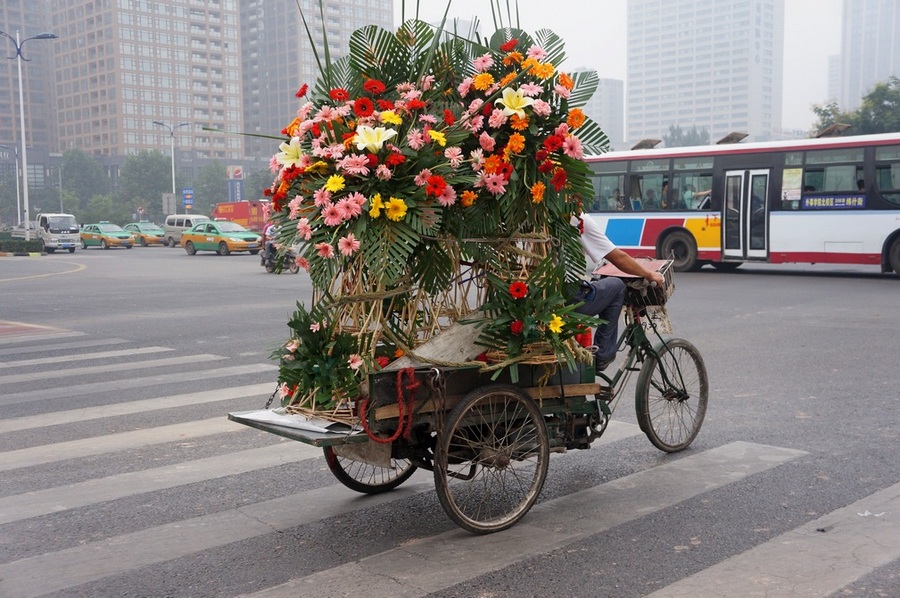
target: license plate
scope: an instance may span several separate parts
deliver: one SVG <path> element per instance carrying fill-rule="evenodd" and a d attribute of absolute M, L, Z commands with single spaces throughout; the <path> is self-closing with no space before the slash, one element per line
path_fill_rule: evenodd
<path fill-rule="evenodd" d="M 258 246 L 255 244 L 248 244 L 248 248 L 255 248 Z"/>

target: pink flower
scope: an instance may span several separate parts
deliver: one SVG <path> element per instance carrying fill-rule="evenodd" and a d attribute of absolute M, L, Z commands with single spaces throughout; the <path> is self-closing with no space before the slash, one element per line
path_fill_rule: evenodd
<path fill-rule="evenodd" d="M 314 323 L 310 325 L 309 329 L 313 332 L 319 332 L 320 328 L 320 323 Z"/>
<path fill-rule="evenodd" d="M 538 61 L 543 61 L 547 56 L 547 52 L 542 48 L 538 46 L 532 46 L 527 52 L 527 57 L 532 58 Z"/>
<path fill-rule="evenodd" d="M 458 85 L 457 90 L 462 97 L 466 96 L 470 90 L 473 80 L 471 77 L 467 77 Z"/>
<path fill-rule="evenodd" d="M 471 114 L 478 113 L 481 109 L 484 103 L 483 99 L 477 98 L 468 105 L 467 111 Z"/>
<path fill-rule="evenodd" d="M 365 196 L 358 192 L 354 192 L 346 198 L 361 207 L 365 204 L 367 200 Z"/>
<path fill-rule="evenodd" d="M 488 53 L 487 53 L 473 60 L 473 66 L 477 71 L 482 72 L 486 71 L 494 65 L 494 61 L 492 56 Z"/>
<path fill-rule="evenodd" d="M 286 383 L 282 383 L 279 387 L 279 392 L 282 397 L 287 397 L 291 395 L 290 389 L 288 385 Z"/>
<path fill-rule="evenodd" d="M 349 257 L 360 248 L 360 241 L 356 239 L 352 233 L 350 233 L 338 241 L 338 247 L 342 255 Z"/>
<path fill-rule="evenodd" d="M 349 174 L 364 177 L 369 174 L 368 161 L 367 157 L 364 155 L 351 155 L 343 158 L 338 164 L 338 168 L 343 170 Z"/>
<path fill-rule="evenodd" d="M 314 204 L 321 209 L 326 202 L 330 202 L 331 198 L 331 192 L 324 188 L 317 189 L 314 193 Z"/>
<path fill-rule="evenodd" d="M 561 85 L 558 84 L 554 86 L 554 92 L 560 97 L 564 99 L 568 99 L 571 93 L 569 89 Z"/>
<path fill-rule="evenodd" d="M 422 80 L 420 84 L 423 91 L 428 91 L 432 86 L 435 80 L 434 75 L 426 75 Z"/>
<path fill-rule="evenodd" d="M 457 168 L 461 165 L 463 158 L 462 150 L 458 147 L 454 146 L 446 149 L 444 153 L 444 157 L 448 160 L 452 168 Z"/>
<path fill-rule="evenodd" d="M 281 167 L 281 165 L 277 158 L 277 155 L 273 155 L 269 163 L 269 170 L 273 173 L 277 172 Z"/>
<path fill-rule="evenodd" d="M 285 346 L 286 350 L 292 353 L 297 351 L 299 347 L 299 340 L 297 339 L 292 339 L 292 340 L 288 342 Z"/>
<path fill-rule="evenodd" d="M 309 271 L 309 263 L 308 261 L 305 257 L 300 256 L 296 257 L 296 265 L 306 271 Z"/>
<path fill-rule="evenodd" d="M 445 207 L 449 207 L 455 204 L 457 198 L 455 190 L 452 186 L 448 185 L 444 189 L 442 194 L 438 197 L 438 201 L 441 205 Z"/>
<path fill-rule="evenodd" d="M 575 159 L 581 159 L 583 156 L 583 149 L 581 141 L 574 135 L 567 135 L 563 144 L 563 151 L 565 155 Z"/>
<path fill-rule="evenodd" d="M 425 144 L 425 138 L 421 130 L 417 129 L 412 129 L 409 133 L 407 137 L 407 141 L 410 148 L 414 150 L 420 150 Z"/>
<path fill-rule="evenodd" d="M 414 179 L 414 184 L 420 187 L 427 184 L 427 179 L 432 176 L 431 170 L 427 169 L 423 169 Z"/>
<path fill-rule="evenodd" d="M 362 213 L 362 206 L 349 197 L 344 197 L 335 205 L 341 214 L 341 218 L 345 221 L 358 216 Z"/>
<path fill-rule="evenodd" d="M 498 128 L 507 122 L 508 118 L 501 109 L 494 109 L 491 114 L 488 121 L 489 126 L 493 128 Z"/>
<path fill-rule="evenodd" d="M 361 356 L 357 354 L 352 354 L 348 360 L 350 368 L 354 371 L 358 371 L 363 364 L 363 360 Z"/>
<path fill-rule="evenodd" d="M 312 235 L 312 230 L 309 224 L 309 219 L 304 217 L 299 219 L 297 223 L 297 234 L 305 240 L 309 240 Z"/>
<path fill-rule="evenodd" d="M 344 220 L 342 212 L 336 205 L 330 202 L 326 202 L 322 207 L 322 214 L 324 221 L 324 225 L 333 227 L 341 224 Z"/>
<path fill-rule="evenodd" d="M 437 119 L 434 115 L 428 114 L 421 114 L 418 119 L 420 123 L 421 122 L 429 124 L 437 124 Z"/>
<path fill-rule="evenodd" d="M 333 258 L 335 254 L 334 249 L 329 243 L 325 242 L 320 242 L 315 245 L 318 256 L 327 259 Z"/>
<path fill-rule="evenodd" d="M 543 87 L 535 83 L 523 83 L 519 89 L 525 97 L 535 97 L 540 95 L 543 91 Z"/>
<path fill-rule="evenodd" d="M 482 132 L 479 138 L 479 143 L 482 149 L 487 152 L 493 152 L 495 145 L 495 141 L 487 132 Z"/>
<path fill-rule="evenodd" d="M 376 176 L 379 180 L 386 181 L 390 180 L 392 176 L 390 169 L 384 164 L 380 164 L 376 169 Z"/>
<path fill-rule="evenodd" d="M 567 123 L 563 122 L 558 125 L 554 130 L 554 134 L 564 138 L 569 132 L 569 128 Z"/>
<path fill-rule="evenodd" d="M 494 173 L 492 174 L 484 174 L 479 182 L 483 186 L 492 194 L 496 196 L 505 192 L 506 190 L 507 181 L 503 175 L 498 173 Z"/>
<path fill-rule="evenodd" d="M 303 201 L 303 197 L 297 194 L 289 203 L 290 212 L 289 217 L 292 219 L 296 219 L 298 215 Z M 266 203 L 264 209 L 268 207 Z"/>
<path fill-rule="evenodd" d="M 552 109 L 549 103 L 540 99 L 536 99 L 532 105 L 532 109 L 535 115 L 542 116 L 548 116 L 551 112 Z"/>

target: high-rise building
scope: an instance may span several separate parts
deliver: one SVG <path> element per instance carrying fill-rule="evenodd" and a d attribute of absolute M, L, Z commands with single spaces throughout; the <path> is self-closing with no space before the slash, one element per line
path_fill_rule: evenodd
<path fill-rule="evenodd" d="M 732 132 L 746 132 L 751 140 L 769 140 L 781 126 L 784 19 L 784 0 L 629 0 L 627 22 L 627 136 L 630 144 L 648 138 L 662 139 L 672 125 L 687 128 L 707 129 L 713 142 Z"/>
<path fill-rule="evenodd" d="M 289 123 L 304 100 L 298 100 L 295 94 L 303 83 L 314 86 L 320 68 L 316 58 L 325 61 L 325 38 L 332 59 L 345 55 L 348 51 L 350 36 L 356 29 L 371 23 L 393 32 L 393 0 L 323 0 L 321 13 L 318 0 L 299 0 L 285 0 L 241 0 L 241 32 L 243 47 L 243 130 L 249 134 L 278 136 L 283 128 Z M 277 142 L 248 136 L 245 141 L 247 156 L 267 158 L 277 150 Z M 312 38 L 312 45 L 307 34 L 307 25 Z M 300 10 L 307 20 L 305 26 Z"/>
<path fill-rule="evenodd" d="M 57 48 L 58 40 L 34 40 L 22 44 L 22 53 L 27 62 L 22 62 L 22 79 L 24 100 L 25 140 L 29 157 L 28 176 L 32 187 L 44 185 L 45 168 L 43 163 L 55 142 L 55 135 L 52 105 L 52 95 L 53 67 L 51 57 Z M 6 179 L 13 181 L 16 170 L 16 152 L 21 145 L 19 85 L 17 60 L 1 60 L 0 65 L 0 144 L 12 149 L 0 151 L 0 183 L 5 183 Z M 0 5 L 0 30 L 15 39 L 17 30 L 21 41 L 47 31 L 46 12 L 46 0 L 4 0 Z M 0 35 L 0 56 L 14 57 L 16 53 L 14 42 Z"/>
<path fill-rule="evenodd" d="M 204 127 L 234 131 L 242 128 L 238 0 L 170 0 L 166 2 L 123 0 L 50 0 L 51 28 L 60 36 L 55 51 L 55 90 L 59 151 L 76 148 L 96 156 L 128 156 L 150 148 L 168 152 L 171 132 L 153 121 L 160 121 L 177 132 L 178 146 L 198 156 L 226 160 L 243 158 L 242 136 L 210 133 Z"/>
<path fill-rule="evenodd" d="M 863 97 L 878 83 L 885 82 L 892 76 L 900 76 L 900 3 L 895 0 L 844 0 L 841 63 L 841 85 L 840 108 L 845 111 L 852 111 L 858 108 Z"/>

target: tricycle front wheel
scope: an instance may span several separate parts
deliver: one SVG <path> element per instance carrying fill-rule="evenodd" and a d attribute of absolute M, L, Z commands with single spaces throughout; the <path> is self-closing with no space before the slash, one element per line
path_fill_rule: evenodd
<path fill-rule="evenodd" d="M 337 480 L 347 487 L 358 492 L 368 494 L 376 494 L 388 491 L 397 487 L 412 476 L 416 468 L 414 464 L 404 459 L 391 459 L 391 467 L 381 467 L 364 462 L 350 459 L 339 456 L 331 446 L 325 446 L 324 453 L 328 467 Z"/>
<path fill-rule="evenodd" d="M 534 401 L 514 386 L 496 384 L 474 390 L 452 409 L 443 426 L 435 452 L 434 474 L 437 494 L 444 509 L 452 520 L 464 529 L 477 534 L 491 533 L 509 528 L 524 516 L 537 500 L 546 477 L 549 458 L 549 439 L 543 416 Z"/>

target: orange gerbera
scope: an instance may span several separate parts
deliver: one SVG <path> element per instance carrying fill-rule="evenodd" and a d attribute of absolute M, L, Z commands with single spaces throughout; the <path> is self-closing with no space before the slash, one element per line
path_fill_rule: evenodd
<path fill-rule="evenodd" d="M 489 73 L 480 73 L 474 77 L 473 81 L 473 85 L 476 90 L 481 91 L 485 91 L 494 84 L 494 80 L 493 76 Z"/>
<path fill-rule="evenodd" d="M 284 131 L 287 136 L 292 137 L 296 136 L 301 121 L 300 117 L 293 119 L 291 123 L 285 127 L 285 131 Z"/>
<path fill-rule="evenodd" d="M 509 120 L 509 123 L 511 128 L 516 131 L 522 131 L 528 128 L 529 124 L 528 116 L 520 118 L 517 114 L 512 114 Z"/>
<path fill-rule="evenodd" d="M 570 129 L 576 129 L 584 124 L 586 117 L 582 110 L 578 108 L 572 108 L 569 112 L 567 118 L 567 124 Z"/>
<path fill-rule="evenodd" d="M 507 146 L 507 150 L 512 153 L 521 153 L 524 148 L 525 142 L 524 136 L 519 133 L 515 133 L 510 136 Z"/>
<path fill-rule="evenodd" d="M 462 192 L 460 197 L 461 203 L 463 207 L 469 207 L 474 204 L 477 197 L 476 193 L 470 190 L 466 190 Z"/>
<path fill-rule="evenodd" d="M 504 76 L 499 83 L 500 88 L 506 86 L 515 79 L 518 73 L 514 70 Z"/>
<path fill-rule="evenodd" d="M 550 79 L 553 75 L 555 71 L 555 67 L 549 63 L 537 63 L 533 69 L 532 68 L 532 73 L 537 77 L 543 79 Z"/>
<path fill-rule="evenodd" d="M 491 174 L 496 173 L 503 163 L 503 158 L 496 154 L 492 154 L 486 158 L 483 164 L 483 169 L 486 173 Z"/>
<path fill-rule="evenodd" d="M 519 52 L 511 52 L 503 58 L 503 64 L 506 66 L 510 66 L 521 63 L 523 59 L 523 55 Z"/>
<path fill-rule="evenodd" d="M 537 181 L 531 188 L 532 199 L 533 203 L 541 203 L 544 198 L 544 194 L 546 190 L 546 187 L 542 181 Z"/>
<path fill-rule="evenodd" d="M 559 77 L 559 84 L 566 88 L 566 89 L 571 90 L 574 88 L 574 80 L 570 76 L 565 73 L 560 72 Z"/>

